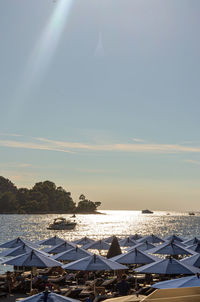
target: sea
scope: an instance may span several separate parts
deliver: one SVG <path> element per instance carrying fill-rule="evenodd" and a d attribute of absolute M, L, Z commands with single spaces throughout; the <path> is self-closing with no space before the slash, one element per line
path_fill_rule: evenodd
<path fill-rule="evenodd" d="M 109 211 L 102 210 L 100 214 L 76 215 L 76 218 L 72 218 L 71 215 L 57 215 L 53 214 L 49 215 L 0 215 L 0 244 L 20 236 L 25 239 L 36 242 L 56 235 L 64 239 L 73 241 L 82 237 L 87 236 L 93 239 L 101 239 L 113 235 L 124 237 L 137 233 L 143 236 L 150 234 L 154 234 L 163 237 L 172 234 L 177 234 L 187 239 L 193 236 L 200 236 L 200 213 L 195 213 L 195 216 L 190 216 L 188 212 L 172 212 L 156 211 L 152 214 L 142 214 L 141 211 Z M 50 223 L 59 216 L 65 217 L 66 219 L 75 220 L 77 223 L 75 229 L 62 231 L 48 230 L 47 228 Z M 0 272 L 5 271 L 0 264 Z"/>

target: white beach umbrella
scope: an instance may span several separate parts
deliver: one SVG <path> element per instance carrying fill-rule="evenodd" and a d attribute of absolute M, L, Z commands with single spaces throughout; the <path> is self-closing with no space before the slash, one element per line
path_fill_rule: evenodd
<path fill-rule="evenodd" d="M 172 241 L 170 242 L 166 242 L 152 249 L 148 250 L 149 253 L 154 254 L 169 255 L 173 256 L 178 255 L 191 255 L 194 253 L 188 249 L 177 244 Z"/>
<path fill-rule="evenodd" d="M 181 262 L 187 265 L 190 265 L 200 268 L 200 254 L 198 253 L 196 254 L 195 254 L 189 257 L 182 259 Z"/>
<path fill-rule="evenodd" d="M 40 240 L 38 244 L 40 245 L 55 246 L 64 242 L 65 242 L 65 240 L 61 238 L 57 237 L 59 236 L 55 236 L 41 241 Z"/>
<path fill-rule="evenodd" d="M 22 300 L 20 301 L 27 302 L 80 302 L 80 300 L 76 300 L 68 297 L 62 296 L 52 292 L 45 291 L 45 292 L 40 293 L 29 297 Z"/>
<path fill-rule="evenodd" d="M 43 251 L 47 252 L 45 253 L 55 254 L 59 253 L 64 252 L 73 248 L 76 248 L 76 245 L 74 243 L 67 241 L 66 241 L 62 242 L 62 243 L 52 247 L 43 249 Z"/>
<path fill-rule="evenodd" d="M 65 251 L 61 253 L 57 254 L 54 256 L 52 258 L 59 261 L 75 261 L 86 257 L 91 255 L 93 254 L 84 249 L 76 247 L 77 248 L 73 248 L 67 251 Z"/>
<path fill-rule="evenodd" d="M 200 253 L 200 241 L 199 243 L 189 246 L 187 246 L 187 248 L 197 253 Z"/>
<path fill-rule="evenodd" d="M 200 273 L 200 270 L 197 268 L 193 266 L 189 266 L 173 258 L 167 258 L 150 264 L 148 264 L 136 269 L 137 272 L 142 273 L 158 274 L 173 275 L 177 275 L 182 274 L 186 275 L 191 275 L 196 273 Z"/>
<path fill-rule="evenodd" d="M 152 286 L 153 288 L 162 289 L 178 288 L 191 287 L 200 287 L 200 278 L 198 274 L 196 275 L 194 275 L 180 278 L 176 279 L 168 280 L 156 283 L 153 285 Z"/>
<path fill-rule="evenodd" d="M 160 259 L 154 256 L 146 254 L 146 253 L 135 248 L 127 253 L 122 254 L 114 257 L 109 259 L 119 263 L 124 264 L 148 264 L 157 261 L 161 260 Z"/>
<path fill-rule="evenodd" d="M 109 250 L 110 246 L 111 245 L 106 242 L 102 240 L 97 240 L 99 241 L 94 241 L 96 242 L 92 243 L 82 246 L 82 248 L 86 249 L 101 250 Z"/>
<path fill-rule="evenodd" d="M 119 241 L 122 239 L 117 236 L 113 236 L 115 235 L 111 236 L 110 236 L 103 239 L 103 241 L 108 243 L 112 243 L 113 239 L 116 238 L 117 238 L 118 242 Z"/>
<path fill-rule="evenodd" d="M 15 248 L 21 246 L 25 244 L 31 246 L 35 248 L 39 248 L 40 247 L 36 244 L 29 241 L 25 240 L 20 237 L 18 237 L 14 239 L 4 243 L 0 245 L 0 248 Z"/>
<path fill-rule="evenodd" d="M 153 235 L 150 235 L 143 237 L 136 241 L 139 243 L 141 243 L 146 241 L 150 243 L 164 243 L 162 242 L 166 241 L 161 238 L 152 234 Z"/>
<path fill-rule="evenodd" d="M 173 234 L 174 235 L 170 235 L 166 237 L 165 236 L 165 240 L 171 240 L 169 241 L 173 240 L 176 240 L 182 242 L 184 241 L 184 239 L 177 235 Z"/>
<path fill-rule="evenodd" d="M 84 245 L 89 244 L 94 242 L 96 241 L 92 239 L 87 237 L 86 235 L 85 237 L 83 237 L 80 239 L 73 241 L 74 244 L 80 245 Z"/>
<path fill-rule="evenodd" d="M 26 244 L 22 245 L 12 249 L 10 249 L 1 253 L 0 256 L 3 257 L 13 257 L 18 256 L 24 254 L 33 250 L 35 250 L 46 255 L 46 256 L 50 256 L 50 255 L 44 252 L 34 248 L 33 247 Z"/>
<path fill-rule="evenodd" d="M 33 267 L 46 268 L 55 267 L 59 267 L 63 264 L 55 260 L 48 256 L 47 256 L 40 252 L 35 250 L 32 250 L 27 253 L 13 258 L 9 260 L 3 262 L 2 264 L 12 265 L 14 266 Z"/>
<path fill-rule="evenodd" d="M 183 242 L 186 246 L 194 245 L 195 244 L 200 243 L 200 239 L 196 237 L 194 237 L 192 238 L 187 240 Z"/>
<path fill-rule="evenodd" d="M 136 249 L 143 251 L 149 250 L 155 247 L 156 246 L 151 243 L 145 242 L 142 243 L 139 243 L 133 247 L 128 248 L 127 251 L 130 251 L 134 249 L 134 248 L 138 248 Z"/>
<path fill-rule="evenodd" d="M 120 270 L 124 270 L 128 269 L 127 267 L 104 257 L 97 255 L 92 255 L 85 258 L 83 258 L 79 260 L 62 266 L 62 268 L 68 270 L 87 271 L 105 271 Z"/>
<path fill-rule="evenodd" d="M 133 246 L 137 245 L 138 242 L 133 239 L 130 239 L 130 237 L 126 237 L 128 238 L 125 238 L 119 241 L 119 245 L 122 247 L 133 247 Z"/>

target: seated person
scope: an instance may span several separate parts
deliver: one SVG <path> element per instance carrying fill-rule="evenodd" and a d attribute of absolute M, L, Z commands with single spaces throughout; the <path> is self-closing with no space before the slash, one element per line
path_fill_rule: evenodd
<path fill-rule="evenodd" d="M 128 294 L 130 290 L 130 286 L 128 282 L 126 280 L 126 275 L 124 275 L 120 278 L 122 279 L 116 284 L 116 291 L 120 294 L 118 295 L 123 296 L 128 295 Z"/>

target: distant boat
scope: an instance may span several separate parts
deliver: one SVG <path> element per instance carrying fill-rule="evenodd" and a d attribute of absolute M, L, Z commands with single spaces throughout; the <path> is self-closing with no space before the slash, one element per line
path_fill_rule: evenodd
<path fill-rule="evenodd" d="M 151 211 L 147 209 L 143 210 L 142 209 L 142 214 L 153 214 L 153 211 Z"/>
<path fill-rule="evenodd" d="M 76 222 L 73 222 L 62 217 L 60 217 L 53 220 L 55 221 L 53 223 L 49 225 L 47 229 L 54 230 L 70 230 L 75 228 L 76 224 Z"/>
<path fill-rule="evenodd" d="M 189 215 L 194 216 L 196 214 L 193 212 L 189 212 Z"/>

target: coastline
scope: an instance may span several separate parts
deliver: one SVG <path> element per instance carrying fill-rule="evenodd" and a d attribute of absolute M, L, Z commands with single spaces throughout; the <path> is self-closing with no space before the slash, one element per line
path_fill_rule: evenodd
<path fill-rule="evenodd" d="M 68 213 L 70 212 L 65 212 L 61 211 L 63 212 L 40 212 L 34 213 L 36 212 L 32 213 L 16 213 L 10 212 L 4 213 L 0 213 L 0 215 L 67 215 L 65 214 L 70 215 L 106 215 L 106 213 L 98 212 L 100 211 L 92 212 L 76 212 Z"/>

